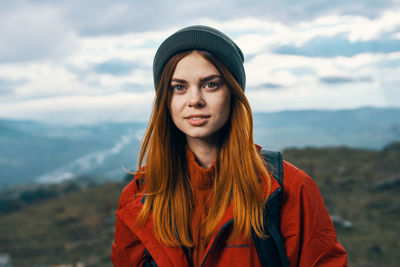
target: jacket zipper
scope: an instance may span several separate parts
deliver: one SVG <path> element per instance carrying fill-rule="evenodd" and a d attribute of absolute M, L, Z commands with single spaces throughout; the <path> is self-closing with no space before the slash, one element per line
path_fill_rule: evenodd
<path fill-rule="evenodd" d="M 187 262 L 188 260 L 189 266 L 189 267 L 193 267 L 193 264 L 190 258 L 188 248 L 184 246 L 182 246 L 182 248 L 184 252 Z"/>
<path fill-rule="evenodd" d="M 219 231 L 216 236 L 210 248 L 207 252 L 207 253 L 202 262 L 200 266 L 201 267 L 202 267 L 205 262 L 205 261 L 207 258 L 207 257 L 213 248 L 217 240 L 222 233 L 229 225 L 233 223 L 233 219 L 231 219 L 231 220 L 224 224 Z M 276 197 L 279 192 L 281 191 L 281 187 L 280 187 L 268 198 L 267 202 L 271 199 Z"/>
<path fill-rule="evenodd" d="M 231 220 L 224 224 L 219 231 L 216 236 L 210 248 L 207 252 L 200 266 L 201 267 L 202 267 L 205 262 L 205 261 L 207 258 L 207 257 L 213 248 L 216 242 L 222 233 L 229 225 L 233 223 L 233 219 L 231 219 Z"/>

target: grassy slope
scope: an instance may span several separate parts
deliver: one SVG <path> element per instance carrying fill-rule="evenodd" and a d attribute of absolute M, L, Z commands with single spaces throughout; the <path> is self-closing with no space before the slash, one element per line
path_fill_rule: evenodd
<path fill-rule="evenodd" d="M 83 262 L 89 266 L 111 266 L 109 253 L 112 242 L 114 219 L 114 212 L 123 184 L 106 184 L 99 186 L 71 193 L 63 198 L 51 200 L 31 206 L 17 212 L 0 217 L 0 252 L 10 253 L 14 266 L 32 266 L 36 264 L 54 265 L 59 264 L 74 264 L 78 262 Z"/>
<path fill-rule="evenodd" d="M 399 187 L 379 192 L 370 191 L 369 186 L 374 183 L 400 174 L 400 152 L 381 152 L 340 148 L 330 149 L 293 149 L 284 151 L 284 158 L 305 170 L 318 183 L 330 213 L 351 221 L 354 226 L 351 231 L 337 227 L 338 237 L 348 252 L 351 266 L 400 266 L 400 259 L 397 254 L 400 248 L 399 234 L 400 230 L 400 200 Z M 109 255 L 113 232 L 114 214 L 122 184 L 111 183 L 71 193 L 61 198 L 50 200 L 24 208 L 19 211 L 0 216 L 0 253 L 10 253 L 14 266 L 32 266 L 36 264 L 47 266 L 58 264 L 83 262 L 89 266 L 111 266 Z"/>

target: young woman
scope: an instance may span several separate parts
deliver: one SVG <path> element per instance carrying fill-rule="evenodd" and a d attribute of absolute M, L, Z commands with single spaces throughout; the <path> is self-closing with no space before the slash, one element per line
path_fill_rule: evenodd
<path fill-rule="evenodd" d="M 240 48 L 228 37 L 218 30 L 204 26 L 192 26 L 180 30 L 169 37 L 161 44 L 154 58 L 153 69 L 156 97 L 150 121 L 141 148 L 138 170 L 133 181 L 126 186 L 121 195 L 118 207 L 114 241 L 112 249 L 113 266 L 260 266 L 271 265 L 271 258 L 279 259 L 272 265 L 293 266 L 347 266 L 346 252 L 337 240 L 335 231 L 316 184 L 304 172 L 287 162 L 283 161 L 283 184 L 273 177 L 271 170 L 260 154 L 261 147 L 254 144 L 252 113 L 244 92 L 245 86 L 244 58 Z M 272 205 L 278 206 L 277 230 L 273 232 Z M 276 205 L 276 195 L 282 191 L 282 195 Z M 271 250 L 266 244 L 273 239 Z"/>

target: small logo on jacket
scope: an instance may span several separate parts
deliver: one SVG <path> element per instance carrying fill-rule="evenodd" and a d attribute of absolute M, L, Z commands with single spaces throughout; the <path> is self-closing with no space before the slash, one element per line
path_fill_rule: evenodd
<path fill-rule="evenodd" d="M 234 244 L 230 245 L 226 245 L 225 248 L 247 248 L 251 246 L 250 244 Z"/>

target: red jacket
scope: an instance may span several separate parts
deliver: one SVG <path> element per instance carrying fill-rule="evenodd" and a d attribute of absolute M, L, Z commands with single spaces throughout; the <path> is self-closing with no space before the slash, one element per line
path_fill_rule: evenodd
<path fill-rule="evenodd" d="M 348 266 L 346 253 L 343 247 L 337 241 L 335 229 L 323 202 L 322 196 L 313 180 L 301 170 L 284 161 L 284 179 L 281 215 L 281 231 L 290 265 L 303 267 L 316 266 Z M 153 223 L 151 213 L 145 226 L 141 228 L 135 227 L 135 219 L 142 207 L 142 197 L 134 197 L 140 191 L 135 180 L 125 187 L 121 195 L 118 207 L 114 242 L 112 248 L 112 261 L 115 267 L 141 266 L 146 260 L 146 249 L 159 267 L 168 266 L 189 266 L 184 250 L 180 247 L 168 247 L 157 241 L 153 229 Z M 227 222 L 233 219 L 232 205 L 229 205 L 217 230 L 211 239 L 205 254 L 202 266 L 260 266 L 257 252 L 252 240 L 237 240 L 232 243 L 228 244 L 227 239 L 229 235 L 230 228 L 223 229 Z M 279 184 L 272 178 L 272 190 L 279 188 Z"/>

